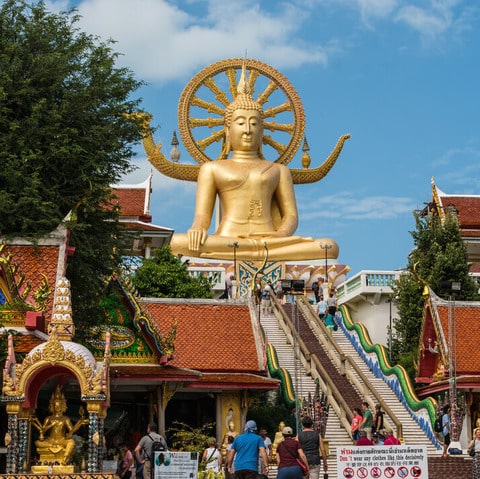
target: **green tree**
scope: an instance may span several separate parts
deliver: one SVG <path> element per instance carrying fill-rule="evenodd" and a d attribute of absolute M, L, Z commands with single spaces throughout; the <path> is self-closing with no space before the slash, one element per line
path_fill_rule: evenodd
<path fill-rule="evenodd" d="M 424 301 L 422 295 L 425 285 L 429 285 L 438 296 L 445 296 L 442 286 L 442 282 L 461 282 L 462 288 L 455 298 L 463 300 L 474 300 L 478 298 L 477 287 L 469 272 L 470 267 L 465 244 L 462 240 L 457 216 L 455 212 L 448 211 L 442 219 L 435 213 L 424 216 L 417 212 L 414 213 L 416 226 L 416 231 L 411 232 L 414 243 L 414 248 L 408 258 L 407 270 L 394 285 L 394 294 L 399 316 L 394 322 L 394 333 L 392 343 L 392 355 L 393 361 L 404 366 L 412 377 L 415 375 L 414 364 L 417 358 L 420 331 L 424 306 Z"/>
<path fill-rule="evenodd" d="M 142 264 L 134 274 L 132 279 L 134 284 L 141 296 L 148 297 L 191 298 L 212 298 L 211 286 L 207 278 L 201 276 L 197 277 L 193 277 L 189 275 L 187 266 L 181 262 L 177 256 L 172 255 L 169 246 L 165 246 L 155 250 L 153 255 L 149 258 L 143 259 Z"/>
<path fill-rule="evenodd" d="M 110 185 L 119 182 L 122 176 L 132 170 L 133 145 L 141 138 L 141 120 L 131 113 L 139 112 L 139 100 L 131 97 L 142 84 L 129 69 L 115 67 L 118 54 L 112 50 L 113 41 L 104 42 L 77 29 L 79 17 L 74 10 L 54 15 L 46 9 L 44 2 L 30 3 L 24 0 L 4 0 L 0 7 L 0 152 L 2 164 L 0 171 L 0 235 L 5 238 L 19 236 L 36 240 L 55 229 L 72 212 L 67 224 L 71 230 L 70 243 L 76 249 L 67 273 L 71 281 L 73 309 L 77 320 L 96 320 L 92 316 L 102 281 L 118 264 L 121 253 L 121 238 L 118 225 L 118 212 L 113 208 L 104 208 L 110 198 Z"/>

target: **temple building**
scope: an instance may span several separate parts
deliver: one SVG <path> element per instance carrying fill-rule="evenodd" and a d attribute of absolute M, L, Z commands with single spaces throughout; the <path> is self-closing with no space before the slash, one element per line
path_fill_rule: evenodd
<path fill-rule="evenodd" d="M 86 345 L 75 343 L 75 328 L 81 327 L 72 316 L 69 281 L 64 277 L 68 258 L 75 253 L 68 243 L 68 231 L 62 226 L 35 244 L 26 240 L 2 241 L 0 248 L 0 318 L 3 334 L 8 335 L 8 355 L 3 374 L 1 435 L 7 437 L 6 472 L 31 472 L 44 473 L 44 462 L 59 462 L 62 456 L 50 457 L 48 446 L 42 447 L 29 423 L 38 419 L 39 429 L 47 418 L 49 400 L 68 405 L 68 415 L 75 421 L 83 421 L 79 432 L 89 444 L 88 464 L 83 465 L 89 473 L 102 470 L 101 460 L 123 440 L 128 439 L 134 447 L 149 422 L 157 422 L 163 433 L 175 420 L 196 426 L 215 422 L 217 437 L 223 437 L 231 423 L 240 430 L 255 392 L 279 389 L 279 380 L 271 377 L 267 364 L 266 344 L 259 323 L 247 302 L 229 302 L 214 300 L 141 299 L 128 278 L 118 275 L 109 279 L 105 294 L 115 292 L 120 299 L 113 312 L 111 325 L 95 327 Z M 137 231 L 132 253 L 143 255 L 169 241 L 172 230 L 151 224 L 150 208 L 150 179 L 139 185 L 114 187 L 123 222 L 129 231 Z M 87 409 L 88 416 L 84 421 L 76 410 L 80 407 Z M 59 464 L 53 472 L 72 472 Z"/>

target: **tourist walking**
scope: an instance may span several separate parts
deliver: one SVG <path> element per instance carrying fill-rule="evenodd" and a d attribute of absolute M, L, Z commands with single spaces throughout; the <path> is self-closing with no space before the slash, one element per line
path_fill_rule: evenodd
<path fill-rule="evenodd" d="M 355 407 L 357 408 L 353 408 L 353 416 L 351 424 L 351 428 L 352 438 L 354 442 L 355 443 L 359 438 L 359 430 L 362 419 L 362 413 L 360 409 L 360 408 Z"/>
<path fill-rule="evenodd" d="M 227 453 L 226 466 L 229 474 L 232 474 L 234 469 L 234 475 L 235 479 L 256 479 L 258 471 L 258 461 L 261 456 L 264 465 L 263 474 L 268 475 L 268 460 L 263 439 L 256 434 L 257 428 L 255 421 L 250 420 L 246 422 L 244 432 L 236 437 Z"/>
<path fill-rule="evenodd" d="M 376 403 L 375 408 L 375 413 L 372 428 L 372 433 L 378 432 L 377 433 L 382 435 L 383 437 L 384 421 L 384 413 L 381 409 L 381 405 Z"/>
<path fill-rule="evenodd" d="M 385 431 L 385 436 L 384 445 L 400 445 L 401 443 L 401 441 L 393 435 L 393 432 L 391 428 L 386 428 Z"/>
<path fill-rule="evenodd" d="M 359 432 L 359 438 L 356 443 L 357 446 L 371 446 L 374 444 L 373 443 L 367 436 L 367 434 L 365 430 L 361 429 Z"/>
<path fill-rule="evenodd" d="M 451 410 L 451 406 L 447 403 L 443 408 L 442 422 L 442 426 L 443 430 L 442 430 L 444 438 L 443 445 L 443 452 L 442 457 L 447 457 L 447 451 L 451 441 L 451 424 L 449 414 Z"/>
<path fill-rule="evenodd" d="M 307 469 L 308 472 L 308 462 L 300 443 L 296 439 L 292 438 L 293 432 L 291 427 L 287 426 L 283 428 L 282 433 L 284 440 L 278 445 L 276 453 L 278 468 L 277 479 L 303 479 L 304 474 L 300 465 L 298 464 L 297 459 L 301 460 Z"/>
<path fill-rule="evenodd" d="M 125 443 L 121 443 L 119 446 L 120 453 L 119 466 L 118 464 L 117 474 L 120 479 L 130 479 L 132 472 L 134 459 L 133 461 L 133 454 Z"/>
<path fill-rule="evenodd" d="M 151 479 L 152 475 L 152 466 L 154 458 L 153 455 L 153 444 L 156 442 L 160 443 L 165 450 L 167 449 L 167 444 L 163 436 L 157 433 L 157 426 L 154 422 L 147 426 L 147 434 L 141 438 L 134 450 L 136 460 L 143 465 L 143 479 Z M 139 452 L 143 450 L 144 454 L 144 458 L 142 460 Z"/>
<path fill-rule="evenodd" d="M 302 448 L 307 459 L 309 470 L 309 479 L 320 479 L 320 467 L 321 461 L 323 458 L 323 469 L 326 474 L 328 470 L 327 457 L 323 439 L 319 433 L 313 429 L 313 420 L 308 415 L 302 419 L 303 430 L 297 434 L 297 438 Z"/>
<path fill-rule="evenodd" d="M 206 471 L 211 470 L 215 473 L 217 473 L 220 471 L 222 463 L 222 458 L 220 450 L 217 447 L 216 438 L 211 436 L 208 440 L 208 447 L 204 451 L 202 457 L 202 463 L 204 463 Z"/>
<path fill-rule="evenodd" d="M 328 306 L 327 302 L 325 301 L 323 296 L 321 295 L 319 300 L 317 304 L 317 314 L 319 317 L 319 318 L 323 320 L 325 316 Z"/>
<path fill-rule="evenodd" d="M 474 435 L 473 438 L 468 445 L 467 450 L 469 454 L 473 457 L 472 472 L 472 479 L 480 479 L 480 428 L 476 428 L 474 431 Z"/>
<path fill-rule="evenodd" d="M 371 439 L 372 429 L 372 425 L 373 421 L 372 412 L 370 411 L 368 402 L 364 401 L 363 403 L 362 401 L 362 407 L 363 417 L 359 428 L 365 430 L 367 435 L 368 439 Z"/>

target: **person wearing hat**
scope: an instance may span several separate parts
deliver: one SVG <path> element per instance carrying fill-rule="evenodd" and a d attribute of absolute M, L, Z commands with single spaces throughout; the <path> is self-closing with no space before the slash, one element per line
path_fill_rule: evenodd
<path fill-rule="evenodd" d="M 373 445 L 377 446 L 380 445 L 384 445 L 384 441 L 381 438 L 378 432 L 374 432 L 372 435 L 372 439 Z"/>
<path fill-rule="evenodd" d="M 384 441 L 384 445 L 399 445 L 401 444 L 400 440 L 393 435 L 393 432 L 391 428 L 387 427 L 385 430 L 385 433 L 386 437 Z"/>
<path fill-rule="evenodd" d="M 368 438 L 367 433 L 365 430 L 361 429 L 360 431 L 359 429 L 359 437 L 355 444 L 358 446 L 372 446 L 373 444 L 373 442 Z"/>
<path fill-rule="evenodd" d="M 268 476 L 268 459 L 265 448 L 265 444 L 261 436 L 257 435 L 257 426 L 254 420 L 248 420 L 245 425 L 244 432 L 236 437 L 227 453 L 226 464 L 228 473 L 232 474 L 234 469 L 235 479 L 256 479 L 258 471 L 258 465 L 259 457 L 262 459 L 264 467 L 264 475 Z"/>
<path fill-rule="evenodd" d="M 300 466 L 297 461 L 299 459 L 305 464 L 308 475 L 309 470 L 307 457 L 306 457 L 301 445 L 300 442 L 293 438 L 293 432 L 291 427 L 287 426 L 283 428 L 282 434 L 283 434 L 285 440 L 278 445 L 276 456 L 278 467 L 277 479 L 303 479 L 304 474 Z"/>

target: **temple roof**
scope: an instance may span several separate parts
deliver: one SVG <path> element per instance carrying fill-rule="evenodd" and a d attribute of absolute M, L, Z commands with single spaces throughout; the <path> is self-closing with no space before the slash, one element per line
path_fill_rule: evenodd
<path fill-rule="evenodd" d="M 6 279 L 10 271 L 18 288 L 18 292 L 22 297 L 26 304 L 30 305 L 32 309 L 40 309 L 46 321 L 51 321 L 55 286 L 58 279 L 65 274 L 67 256 L 73 252 L 68 246 L 68 235 L 66 229 L 61 226 L 53 232 L 35 244 L 23 239 L 16 239 L 4 244 L 0 251 L 0 290 L 3 284 L 6 289 L 15 289 L 13 284 L 2 283 L 1 279 Z M 8 314 L 3 320 L 4 326 L 23 326 L 23 324 L 14 324 L 8 321 Z M 7 290 L 2 292 L 6 294 Z M 37 295 L 41 294 L 41 298 Z"/>
<path fill-rule="evenodd" d="M 458 384 L 478 383 L 480 379 L 478 366 L 480 362 L 480 349 L 477 344 L 480 336 L 480 301 L 450 301 L 441 299 L 429 288 L 429 297 L 426 303 L 425 312 L 422 328 L 419 367 L 417 381 L 434 385 L 447 384 L 450 373 L 457 378 Z"/>
<path fill-rule="evenodd" d="M 468 257 L 472 263 L 476 263 L 480 261 L 480 195 L 446 194 L 436 186 L 432 178 L 432 197 L 438 213 L 442 218 L 447 210 L 452 207 L 457 214 L 462 237 L 466 244 Z M 480 267 L 475 268 L 478 271 Z"/>
<path fill-rule="evenodd" d="M 140 298 L 139 305 L 157 325 L 158 329 L 165 332 L 171 330 L 173 323 L 177 323 L 173 357 L 166 365 L 123 364 L 114 360 L 111 365 L 110 376 L 119 384 L 158 384 L 164 381 L 180 381 L 185 389 L 277 389 L 279 380 L 269 378 L 261 329 L 247 304 L 236 304 L 218 300 Z"/>
<path fill-rule="evenodd" d="M 228 303 L 220 300 L 174 300 L 148 299 L 142 298 L 141 307 L 147 309 L 162 331 L 169 331 L 174 320 L 178 321 L 175 343 L 174 358 L 168 363 L 172 366 L 194 369 L 204 372 L 217 372 L 232 371 L 265 375 L 267 371 L 260 328 L 251 317 L 248 305 Z"/>
<path fill-rule="evenodd" d="M 112 192 L 117 198 L 113 202 L 121 206 L 121 216 L 128 217 L 144 218 L 148 217 L 147 222 L 151 222 L 150 206 L 151 181 L 152 177 L 151 173 L 148 178 L 143 182 L 138 184 L 121 184 L 112 186 Z"/>
<path fill-rule="evenodd" d="M 174 230 L 170 228 L 152 224 L 152 217 L 150 211 L 151 186 L 152 176 L 151 173 L 144 182 L 136 184 L 121 184 L 112 186 L 112 192 L 115 197 L 111 202 L 112 205 L 119 206 L 120 210 L 119 222 L 123 224 L 128 231 L 134 232 L 138 235 L 138 239 L 133 243 L 133 253 L 139 255 L 146 257 L 150 256 L 150 250 L 154 248 L 159 248 L 169 243 Z"/>

